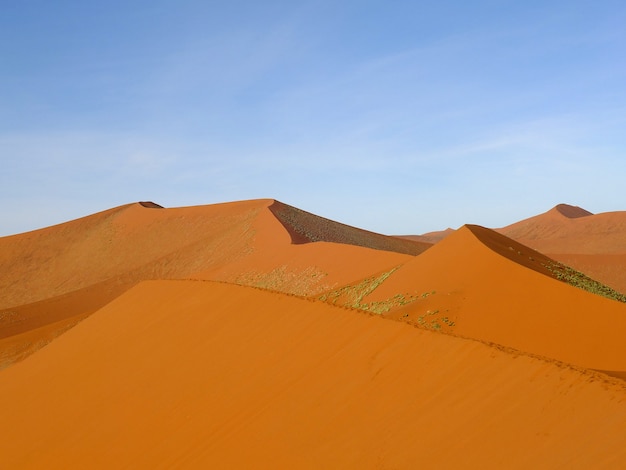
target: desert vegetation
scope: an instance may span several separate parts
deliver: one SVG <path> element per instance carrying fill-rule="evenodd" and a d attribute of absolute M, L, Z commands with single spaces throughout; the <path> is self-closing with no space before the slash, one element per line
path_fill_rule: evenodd
<path fill-rule="evenodd" d="M 623 294 L 609 287 L 570 267 L 558 262 L 550 262 L 544 266 L 553 274 L 555 278 L 568 284 L 594 294 L 620 302 L 626 303 L 626 295 Z"/>

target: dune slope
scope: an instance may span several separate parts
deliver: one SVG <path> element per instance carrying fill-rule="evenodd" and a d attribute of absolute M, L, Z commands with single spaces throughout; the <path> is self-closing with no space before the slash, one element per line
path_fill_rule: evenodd
<path fill-rule="evenodd" d="M 8 468 L 417 468 L 621 468 L 626 457 L 622 434 L 626 424 L 626 404 L 623 384 L 600 374 L 587 373 L 529 357 L 511 355 L 475 342 L 447 336 L 316 302 L 241 286 L 191 281 L 152 281 L 139 284 L 28 359 L 0 373 L 0 404 L 4 430 L 0 445 L 3 464 Z"/>
<path fill-rule="evenodd" d="M 417 255 L 429 248 L 431 244 L 427 242 L 411 240 L 378 234 L 353 227 L 323 218 L 277 201 L 269 207 L 272 212 L 288 231 L 294 244 L 322 241 L 346 244 L 412 255 Z"/>
<path fill-rule="evenodd" d="M 622 211 L 594 214 L 578 207 L 561 204 L 547 212 L 496 230 L 497 231 L 566 264 L 600 281 L 621 292 L 626 294 L 626 212 Z"/>
<path fill-rule="evenodd" d="M 491 230 L 476 226 L 465 226 L 421 255 L 391 273 L 359 300 L 361 306 L 373 310 L 378 305 L 387 303 L 392 307 L 387 314 L 396 318 L 459 335 L 504 345 L 530 353 L 549 357 L 588 368 L 619 371 L 626 371 L 626 349 L 622 340 L 626 334 L 626 304 L 595 295 L 554 279 L 544 264 L 550 262 L 547 257 Z M 331 302 L 338 298 L 341 304 L 346 297 L 344 293 L 338 297 L 328 294 L 324 297 Z"/>
<path fill-rule="evenodd" d="M 397 253 L 420 252 L 429 246 L 372 233 L 327 220 L 269 199 L 189 207 L 164 209 L 153 203 L 139 203 L 123 206 L 52 227 L 0 239 L 0 288 L 4 294 L 0 302 L 0 308 L 9 308 L 59 296 L 114 279 L 128 287 L 141 280 L 156 279 L 176 279 L 219 272 L 221 268 L 238 262 L 239 273 L 246 273 L 246 257 L 254 253 L 267 258 L 266 267 L 271 264 L 271 258 L 294 242 L 292 233 L 315 233 L 313 241 L 343 244 L 333 250 L 332 256 L 317 256 L 322 265 L 329 258 L 332 267 L 337 264 L 334 260 L 344 246 L 360 246 L 368 251 L 385 249 Z M 292 251 L 281 260 L 284 264 L 304 253 L 304 258 L 312 258 L 308 251 L 324 252 L 321 248 Z M 284 220 L 289 214 L 294 215 L 287 226 L 275 218 L 278 212 Z M 391 255 L 392 263 L 409 258 Z M 281 268 L 281 264 L 275 263 L 272 268 Z M 373 269 L 380 268 L 375 261 Z"/>
<path fill-rule="evenodd" d="M 242 202 L 183 208 L 164 209 L 143 203 L 130 204 L 55 226 L 9 237 L 0 238 L 0 288 L 5 294 L 1 300 L 0 309 L 39 301 L 65 294 L 115 278 L 129 286 L 143 279 L 183 277 L 207 263 L 215 263 L 232 258 L 243 252 L 251 240 L 250 224 L 256 215 L 270 201 L 244 201 Z"/>
<path fill-rule="evenodd" d="M 43 344 L 140 281 L 152 279 L 194 279 L 217 280 L 262 287 L 305 296 L 313 295 L 381 270 L 400 265 L 413 257 L 400 252 L 420 251 L 429 245 L 404 242 L 339 224 L 298 210 L 272 200 L 267 199 L 201 206 L 165 209 L 156 204 L 147 202 L 126 205 L 80 219 L 44 229 L 0 239 L 0 289 L 3 293 L 0 303 L 0 339 L 19 334 L 8 341 L 0 340 L 0 368 L 23 358 L 26 351 L 33 351 Z M 312 231 L 317 227 L 315 242 L 295 244 L 290 233 L 297 231 Z M 281 207 L 286 214 L 297 214 L 287 227 L 275 216 L 273 207 Z M 393 251 L 382 251 L 387 246 Z"/>

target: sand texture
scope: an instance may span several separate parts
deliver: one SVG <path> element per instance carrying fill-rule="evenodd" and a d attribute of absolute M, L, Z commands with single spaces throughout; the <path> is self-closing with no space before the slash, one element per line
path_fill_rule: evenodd
<path fill-rule="evenodd" d="M 146 468 L 348 468 L 397 469 L 516 468 L 620 469 L 626 458 L 626 304 L 589 278 L 582 277 L 585 289 L 572 285 L 572 271 L 557 261 L 578 265 L 586 274 L 597 272 L 615 286 L 624 281 L 624 213 L 593 214 L 573 206 L 560 205 L 546 213 L 496 231 L 473 224 L 415 239 L 380 235 L 320 217 L 271 199 L 169 209 L 147 202 L 125 205 L 66 223 L 0 239 L 0 468 Z"/>

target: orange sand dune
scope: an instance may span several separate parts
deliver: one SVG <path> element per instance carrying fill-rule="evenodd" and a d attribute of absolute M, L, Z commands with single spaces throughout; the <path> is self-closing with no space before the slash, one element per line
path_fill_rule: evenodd
<path fill-rule="evenodd" d="M 564 263 L 621 292 L 626 293 L 626 211 L 595 214 L 579 207 L 565 204 L 559 204 L 547 212 L 495 230 Z M 403 236 L 402 238 L 418 241 L 436 243 L 453 232 L 449 229 L 443 231 L 414 236 Z"/>
<path fill-rule="evenodd" d="M 429 246 L 363 231 L 312 215 L 268 199 L 202 206 L 165 209 L 153 203 L 139 203 L 123 206 L 53 227 L 10 237 L 0 238 L 0 290 L 4 293 L 0 302 L 0 338 L 24 333 L 30 329 L 45 332 L 46 338 L 67 328 L 63 319 L 82 318 L 142 280 L 191 278 L 218 280 L 263 287 L 301 295 L 314 295 L 378 271 L 390 269 L 413 258 L 405 253 L 420 252 Z M 1 367 L 23 357 L 23 350 L 33 351 L 31 347 L 16 347 L 14 337 L 8 350 L 0 342 Z M 313 233 L 319 242 L 294 245 L 292 233 Z M 2 321 L 2 317 L 11 318 L 11 324 Z M 45 337 L 35 343 L 44 344 Z"/>
<path fill-rule="evenodd" d="M 429 232 L 421 235 L 408 235 L 398 236 L 401 238 L 420 242 L 434 244 L 440 241 L 455 231 L 451 228 L 447 228 L 447 229 L 440 231 Z"/>
<path fill-rule="evenodd" d="M 625 460 L 626 399 L 624 384 L 603 375 L 580 371 L 530 357 L 512 355 L 476 342 L 442 335 L 316 302 L 246 287 L 194 281 L 152 281 L 139 284 L 28 359 L 0 373 L 0 397 L 3 434 L 0 444 L 3 468 L 437 468 L 622 468 Z M 469 229 L 461 230 L 461 237 L 471 236 Z"/>
<path fill-rule="evenodd" d="M 0 311 L 0 369 L 21 360 L 45 345 L 53 339 L 127 290 L 131 285 L 114 279 L 107 282 L 100 283 L 69 293 L 48 299 Z"/>
<path fill-rule="evenodd" d="M 251 239 L 250 222 L 260 210 L 268 205 L 270 201 L 247 201 L 236 203 L 173 209 L 149 208 L 140 203 L 123 206 L 60 225 L 0 239 L 0 289 L 4 294 L 0 309 L 30 303 L 75 291 L 114 278 L 129 275 L 128 284 L 144 279 L 182 277 L 204 266 L 207 262 L 214 263 L 243 251 Z"/>
<path fill-rule="evenodd" d="M 396 318 L 459 335 L 504 345 L 523 351 L 556 359 L 588 368 L 616 371 L 626 371 L 626 304 L 592 294 L 554 279 L 544 265 L 546 257 L 491 230 L 476 226 L 465 226 L 391 274 L 359 302 L 370 307 L 390 301 L 395 308 L 389 314 Z"/>
<path fill-rule="evenodd" d="M 0 313 L 0 339 L 17 334 L 52 323 L 85 314 L 91 314 L 127 290 L 127 285 L 114 282 L 106 282 L 87 287 L 80 290 L 44 300 L 11 308 Z"/>
<path fill-rule="evenodd" d="M 581 208 L 560 204 L 546 213 L 527 219 L 497 230 L 499 232 L 524 244 L 544 253 L 579 254 L 603 254 L 626 253 L 626 211 L 601 213 L 595 215 Z"/>
<path fill-rule="evenodd" d="M 4 338 L 0 343 L 0 368 L 10 364 L 33 352 L 63 331 L 143 279 L 174 278 L 183 277 L 205 265 L 239 257 L 251 242 L 250 221 L 271 201 L 245 201 L 236 203 L 168 210 L 152 203 L 140 203 L 123 206 L 59 225 L 0 239 L 0 290 L 3 294 L 0 300 L 0 336 Z"/>
<path fill-rule="evenodd" d="M 621 292 L 626 292 L 626 211 L 594 214 L 578 207 L 561 204 L 545 213 L 496 230 L 554 258 Z"/>
<path fill-rule="evenodd" d="M 340 242 L 366 247 L 365 254 L 374 249 L 385 249 L 402 253 L 418 253 L 430 246 L 371 233 L 320 218 L 272 200 L 257 200 L 215 205 L 165 209 L 152 203 L 140 203 L 124 206 L 49 228 L 0 239 L 0 288 L 5 294 L 0 302 L 1 309 L 55 297 L 115 278 L 129 286 L 141 280 L 183 278 L 220 269 L 232 263 L 238 263 L 242 278 L 259 270 L 252 263 L 248 270 L 242 260 L 254 253 L 270 256 L 292 244 L 291 232 L 298 231 L 314 232 L 314 227 L 324 229 L 315 233 L 315 241 Z M 280 269 L 289 261 L 303 251 L 309 267 L 310 251 L 316 251 L 320 272 L 326 272 L 324 264 L 328 258 L 331 268 L 337 266 L 341 255 L 341 246 L 331 250 L 333 254 L 324 256 L 319 249 L 294 251 L 271 269 Z M 369 273 L 368 263 L 373 264 L 373 270 L 380 269 L 380 262 L 361 262 L 364 272 L 345 273 L 350 279 Z M 278 213 L 291 224 L 286 228 L 272 213 Z M 384 258 L 386 254 L 368 255 L 361 258 Z M 408 257 L 391 256 L 392 264 Z"/>
<path fill-rule="evenodd" d="M 285 230 L 275 215 L 277 206 L 283 210 L 293 210 L 288 206 L 276 202 L 270 206 L 270 210 L 264 211 L 257 216 L 252 225 L 255 234 L 254 247 L 246 256 L 231 260 L 225 264 L 195 273 L 189 276 L 196 279 L 218 280 L 247 285 L 251 285 L 306 296 L 316 295 L 324 291 L 382 270 L 388 270 L 414 259 L 410 255 L 378 249 L 389 238 L 395 244 L 391 237 L 365 232 L 308 214 L 303 227 L 308 227 L 310 231 L 316 220 L 330 233 L 327 241 L 321 241 L 293 244 L 292 233 L 301 226 Z M 399 252 L 423 249 L 423 245 L 411 243 L 397 245 Z M 354 245 L 330 241 L 339 239 L 342 234 L 348 239 L 362 244 Z M 294 208 L 295 218 L 300 215 Z M 366 248 L 368 242 L 373 248 Z"/>
<path fill-rule="evenodd" d="M 24 359 L 42 348 L 87 317 L 90 313 L 84 313 L 73 316 L 69 316 L 57 321 L 50 321 L 40 325 L 36 325 L 27 330 L 20 330 L 21 332 L 0 338 L 0 370 L 12 365 Z"/>

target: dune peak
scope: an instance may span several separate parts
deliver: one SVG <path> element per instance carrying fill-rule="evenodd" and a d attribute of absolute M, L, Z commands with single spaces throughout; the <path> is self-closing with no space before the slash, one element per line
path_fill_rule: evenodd
<path fill-rule="evenodd" d="M 139 204 L 140 205 L 146 208 L 163 209 L 164 207 L 151 201 L 140 201 Z"/>
<path fill-rule="evenodd" d="M 568 218 L 574 219 L 575 218 L 579 218 L 589 216 L 594 214 L 580 207 L 561 203 L 554 207 L 553 210 Z"/>

